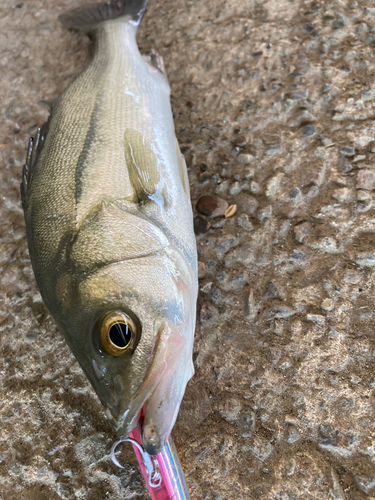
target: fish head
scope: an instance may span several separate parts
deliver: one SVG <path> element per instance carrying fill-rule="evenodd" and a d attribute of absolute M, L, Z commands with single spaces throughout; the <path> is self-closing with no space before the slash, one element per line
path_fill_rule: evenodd
<path fill-rule="evenodd" d="M 139 258 L 108 264 L 85 276 L 75 287 L 75 298 L 68 309 L 65 305 L 65 321 L 60 323 L 71 349 L 84 370 L 106 410 L 107 415 L 120 438 L 128 436 L 136 425 L 142 409 L 144 414 L 143 444 L 147 452 L 154 455 L 160 452 L 174 425 L 187 382 L 194 373 L 192 362 L 192 349 L 195 325 L 196 282 L 190 266 L 180 254 L 164 251 Z"/>

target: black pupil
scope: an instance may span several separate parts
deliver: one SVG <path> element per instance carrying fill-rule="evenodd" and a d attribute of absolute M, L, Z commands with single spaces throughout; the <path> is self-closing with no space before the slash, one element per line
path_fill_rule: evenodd
<path fill-rule="evenodd" d="M 123 348 L 129 344 L 131 340 L 131 331 L 127 324 L 120 323 L 116 323 L 111 326 L 109 333 L 109 336 L 111 341 L 116 347 Z"/>

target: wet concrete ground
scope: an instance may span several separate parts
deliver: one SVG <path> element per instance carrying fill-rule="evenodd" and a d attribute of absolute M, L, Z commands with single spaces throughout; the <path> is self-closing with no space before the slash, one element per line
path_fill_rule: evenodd
<path fill-rule="evenodd" d="M 205 215 L 195 210 L 200 268 L 199 312 L 194 353 L 196 375 L 189 384 L 173 434 L 193 499 L 216 500 L 244 499 L 275 500 L 358 500 L 375 498 L 375 435 L 374 310 L 375 222 L 373 195 L 375 187 L 375 3 L 371 1 L 233 0 L 151 1 L 137 36 L 141 50 L 146 53 L 155 48 L 164 58 L 170 81 L 177 136 L 188 165 L 193 205 L 202 195 L 215 195 L 238 208 L 231 217 Z M 0 125 L 0 276 L 0 376 L 2 403 L 0 410 L 0 500 L 115 499 L 148 498 L 131 450 L 124 451 L 125 470 L 118 472 L 108 457 L 115 436 L 96 397 L 42 303 L 36 287 L 28 255 L 19 188 L 27 141 L 48 114 L 37 102 L 60 94 L 88 62 L 91 45 L 86 36 L 61 30 L 56 15 L 83 2 L 31 0 L 17 3 L 5 0 L 0 5 L 1 120 Z"/>

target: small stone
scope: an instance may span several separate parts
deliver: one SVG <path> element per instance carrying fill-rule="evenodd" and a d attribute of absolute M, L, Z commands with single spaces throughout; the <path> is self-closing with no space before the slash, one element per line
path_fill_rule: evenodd
<path fill-rule="evenodd" d="M 249 216 L 246 214 L 241 214 L 237 219 L 237 221 L 238 225 L 247 231 L 251 232 L 252 231 L 254 230 L 252 223 L 249 220 Z"/>
<path fill-rule="evenodd" d="M 346 24 L 346 19 L 347 18 L 343 17 L 337 20 L 332 24 L 332 28 L 334 29 L 338 29 L 343 28 Z"/>
<path fill-rule="evenodd" d="M 279 154 L 282 152 L 282 146 L 280 145 L 271 145 L 267 147 L 264 153 L 264 154 L 268 155 L 272 155 Z"/>
<path fill-rule="evenodd" d="M 347 188 L 341 188 L 343 189 L 338 189 L 333 192 L 332 195 L 335 199 L 336 199 L 341 203 L 348 201 L 350 201 L 351 197 L 351 190 Z"/>
<path fill-rule="evenodd" d="M 316 121 L 316 117 L 306 110 L 300 114 L 293 120 L 288 123 L 288 127 L 294 128 L 299 127 L 303 125 L 312 123 Z"/>
<path fill-rule="evenodd" d="M 207 270 L 205 263 L 198 261 L 198 277 L 199 279 L 204 277 L 206 273 L 206 268 Z"/>
<path fill-rule="evenodd" d="M 219 316 L 219 312 L 217 308 L 212 304 L 209 302 L 204 302 L 201 307 L 200 312 L 200 322 L 204 325 L 209 325 L 213 324 L 218 320 Z"/>
<path fill-rule="evenodd" d="M 315 314 L 307 314 L 306 319 L 311 322 L 315 323 L 319 326 L 323 326 L 325 323 L 325 317 L 321 315 Z"/>
<path fill-rule="evenodd" d="M 227 201 L 215 196 L 209 195 L 204 195 L 198 199 L 196 205 L 196 209 L 202 214 L 207 216 L 216 217 L 223 216 L 225 212 L 229 205 Z"/>
<path fill-rule="evenodd" d="M 356 188 L 366 190 L 370 191 L 375 189 L 375 171 L 365 169 L 358 171 L 357 178 L 357 183 Z"/>
<path fill-rule="evenodd" d="M 332 311 L 334 307 L 334 304 L 332 300 L 333 299 L 327 298 L 323 300 L 321 304 L 321 308 L 326 311 Z"/>
<path fill-rule="evenodd" d="M 241 147 L 247 144 L 247 140 L 246 136 L 242 135 L 238 135 L 233 141 L 234 146 L 239 147 Z"/>
<path fill-rule="evenodd" d="M 315 135 L 316 133 L 316 127 L 312 125 L 307 125 L 302 128 L 302 135 L 304 135 L 306 137 L 310 137 Z"/>
<path fill-rule="evenodd" d="M 253 216 L 256 212 L 259 206 L 258 202 L 255 198 L 250 195 L 246 194 L 240 194 L 236 199 L 238 212 L 246 214 L 250 216 Z"/>
<path fill-rule="evenodd" d="M 363 90 L 361 93 L 361 99 L 364 101 L 370 101 L 374 100 L 375 95 L 374 94 L 373 90 L 369 88 L 370 89 Z"/>
<path fill-rule="evenodd" d="M 308 32 L 310 32 L 314 30 L 314 24 L 310 22 L 311 23 L 307 23 L 304 27 L 304 30 Z"/>
<path fill-rule="evenodd" d="M 331 89 L 333 85 L 328 83 L 325 83 L 323 87 L 322 92 L 323 94 L 328 92 L 330 89 L 331 91 Z"/>
<path fill-rule="evenodd" d="M 304 90 L 301 89 L 300 91 L 294 92 L 291 93 L 286 95 L 286 98 L 290 99 L 294 101 L 306 100 L 308 97 L 308 93 L 309 95 L 308 89 L 304 89 Z"/>
<path fill-rule="evenodd" d="M 260 186 L 256 181 L 252 181 L 250 185 L 250 190 L 252 194 L 257 195 L 261 194 L 262 191 Z"/>
<path fill-rule="evenodd" d="M 310 199 L 314 198 L 319 195 L 319 187 L 317 186 L 312 186 L 308 192 L 306 196 L 306 197 Z"/>
<path fill-rule="evenodd" d="M 301 224 L 294 227 L 294 232 L 296 241 L 300 242 L 298 243 L 303 243 L 308 235 L 311 233 L 312 227 L 311 223 L 307 222 L 305 222 Z"/>
<path fill-rule="evenodd" d="M 255 158 L 253 155 L 249 154 L 241 153 L 236 158 L 239 163 L 247 165 L 248 164 L 252 163 L 255 159 Z"/>
<path fill-rule="evenodd" d="M 360 201 L 364 201 L 364 202 L 372 200 L 372 196 L 370 192 L 368 191 L 358 190 L 357 193 L 357 200 Z"/>
<path fill-rule="evenodd" d="M 232 248 L 238 245 L 239 241 L 237 237 L 231 236 L 225 236 L 223 237 L 218 239 L 216 243 L 215 249 L 216 251 L 219 255 L 223 255 L 229 251 Z"/>
<path fill-rule="evenodd" d="M 300 200 L 302 197 L 302 193 L 300 189 L 301 188 L 295 187 L 289 192 L 289 196 L 291 200 L 296 201 Z"/>
<path fill-rule="evenodd" d="M 210 227 L 210 223 L 202 217 L 198 215 L 194 219 L 194 231 L 196 235 L 204 234 L 208 231 Z"/>
<path fill-rule="evenodd" d="M 207 282 L 200 290 L 200 292 L 207 295 L 211 293 L 212 286 L 212 282 Z"/>
<path fill-rule="evenodd" d="M 357 207 L 357 211 L 361 213 L 363 213 L 367 212 L 372 209 L 372 203 L 366 204 L 362 203 L 358 203 Z"/>
<path fill-rule="evenodd" d="M 236 212 L 237 209 L 237 205 L 232 205 L 230 206 L 229 206 L 227 210 L 226 210 L 224 214 L 225 218 L 229 218 L 233 216 Z"/>
<path fill-rule="evenodd" d="M 353 147 L 347 146 L 342 148 L 341 148 L 339 152 L 344 156 L 349 157 L 354 156 L 355 154 L 355 149 Z"/>
<path fill-rule="evenodd" d="M 360 490 L 366 494 L 368 496 L 373 494 L 375 487 L 375 476 L 370 476 L 360 475 L 354 474 L 354 478 L 356 483 Z"/>
<path fill-rule="evenodd" d="M 272 206 L 270 205 L 259 211 L 257 217 L 260 222 L 264 221 L 266 219 L 270 218 L 272 214 Z"/>
<path fill-rule="evenodd" d="M 274 282 L 270 280 L 266 282 L 265 289 L 263 296 L 264 301 L 265 300 L 272 299 L 276 299 L 285 300 L 286 296 L 285 290 L 280 286 Z"/>
<path fill-rule="evenodd" d="M 240 182 L 237 181 L 233 183 L 229 190 L 229 194 L 232 196 L 236 196 L 237 195 L 241 192 L 242 188 Z"/>
<path fill-rule="evenodd" d="M 326 237 L 322 239 L 320 243 L 317 242 L 310 245 L 314 249 L 318 249 L 324 253 L 336 253 L 338 252 L 337 245 L 336 241 L 332 238 L 328 237 Z"/>
<path fill-rule="evenodd" d="M 16 134 L 20 132 L 21 128 L 17 122 L 14 127 L 13 133 L 14 132 Z"/>
<path fill-rule="evenodd" d="M 344 156 L 340 156 L 338 159 L 337 167 L 344 173 L 348 173 L 353 170 L 353 168 L 349 161 Z"/>
<path fill-rule="evenodd" d="M 375 265 L 375 253 L 367 255 L 362 255 L 358 256 L 355 262 L 360 266 L 363 267 L 374 267 Z"/>
<path fill-rule="evenodd" d="M 279 193 L 282 181 L 286 174 L 280 173 L 275 176 L 271 178 L 268 182 L 265 190 L 265 194 L 268 198 L 272 198 Z"/>
<path fill-rule="evenodd" d="M 326 147 L 332 144 L 333 143 L 331 139 L 323 137 L 322 137 L 321 141 L 324 147 Z"/>
<path fill-rule="evenodd" d="M 295 310 L 291 308 L 282 306 L 275 306 L 265 313 L 265 318 L 269 321 L 273 320 L 274 319 L 285 319 L 290 317 L 297 313 L 296 312 Z"/>
<path fill-rule="evenodd" d="M 375 141 L 375 138 L 371 136 L 360 136 L 360 137 L 354 140 L 353 144 L 356 149 L 362 150 L 368 147 L 371 143 Z"/>
<path fill-rule="evenodd" d="M 355 163 L 362 161 L 366 159 L 366 155 L 357 155 L 353 160 L 354 164 Z"/>

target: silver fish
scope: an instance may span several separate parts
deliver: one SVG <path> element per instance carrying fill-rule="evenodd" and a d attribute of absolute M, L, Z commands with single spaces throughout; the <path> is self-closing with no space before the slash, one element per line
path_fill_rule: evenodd
<path fill-rule="evenodd" d="M 142 409 L 144 414 L 142 443 L 146 451 L 153 455 L 159 453 L 175 422 L 187 382 L 193 374 L 192 351 L 195 324 L 197 289 L 197 259 L 186 165 L 176 140 L 169 96 L 170 90 L 161 59 L 155 53 L 147 59 L 141 55 L 135 41 L 136 29 L 146 7 L 147 0 L 117 0 L 70 11 L 60 18 L 66 27 L 89 32 L 95 36 L 95 54 L 91 63 L 52 105 L 50 118 L 30 143 L 21 188 L 30 255 L 37 283 L 44 301 L 104 406 L 108 417 L 120 438 L 127 436 L 135 426 Z"/>

